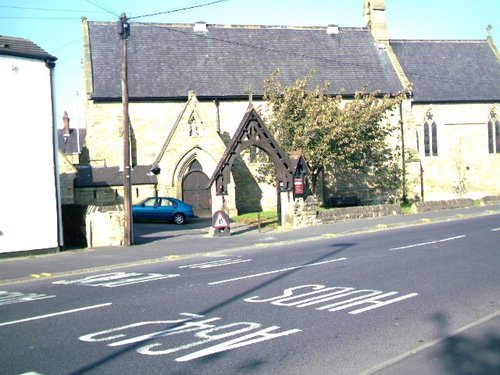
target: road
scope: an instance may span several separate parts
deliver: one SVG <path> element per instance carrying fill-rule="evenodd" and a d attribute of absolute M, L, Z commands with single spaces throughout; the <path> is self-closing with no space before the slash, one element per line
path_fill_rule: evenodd
<path fill-rule="evenodd" d="M 325 237 L 321 240 L 202 255 L 165 262 L 130 266 L 109 272 L 59 277 L 2 286 L 0 294 L 0 374 L 7 374 L 311 374 L 475 374 L 498 373 L 500 369 L 500 245 L 500 214 L 482 217 L 340 237 Z"/>

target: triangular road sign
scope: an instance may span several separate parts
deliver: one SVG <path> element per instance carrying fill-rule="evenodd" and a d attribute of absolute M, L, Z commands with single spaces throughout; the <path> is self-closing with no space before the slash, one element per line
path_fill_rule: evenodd
<path fill-rule="evenodd" d="M 213 223 L 213 227 L 216 228 L 220 229 L 223 228 L 228 228 L 229 226 L 229 222 L 227 217 L 228 216 L 223 213 L 225 212 L 218 211 L 217 214 Z"/>

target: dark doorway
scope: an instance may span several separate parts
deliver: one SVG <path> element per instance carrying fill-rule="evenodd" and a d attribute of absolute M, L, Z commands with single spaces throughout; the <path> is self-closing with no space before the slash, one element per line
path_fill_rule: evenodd
<path fill-rule="evenodd" d="M 189 171 L 184 178 L 182 183 L 183 201 L 193 206 L 194 214 L 199 217 L 208 217 L 212 216 L 210 199 L 211 197 L 210 189 L 208 188 L 209 178 L 201 169 L 201 165 L 195 160 L 191 165 Z"/>

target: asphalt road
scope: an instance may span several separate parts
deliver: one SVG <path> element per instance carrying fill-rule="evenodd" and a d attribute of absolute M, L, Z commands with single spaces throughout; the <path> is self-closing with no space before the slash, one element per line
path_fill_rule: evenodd
<path fill-rule="evenodd" d="M 2 285 L 0 295 L 0 374 L 7 374 L 299 374 L 491 374 L 500 372 L 500 245 L 500 214 L 481 217 L 354 235 L 265 247 L 256 246 L 218 253 L 199 254 L 166 262 L 132 265 L 119 269 Z"/>

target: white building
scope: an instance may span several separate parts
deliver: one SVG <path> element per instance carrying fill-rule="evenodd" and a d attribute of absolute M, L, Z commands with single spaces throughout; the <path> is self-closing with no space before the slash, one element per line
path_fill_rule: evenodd
<path fill-rule="evenodd" d="M 54 117 L 53 77 L 56 58 L 29 40 L 19 38 L 0 36 L 0 114 L 0 169 L 1 173 L 0 192 L 0 256 L 39 251 L 57 251 L 62 244 L 62 237 L 57 162 L 57 144 Z"/>

